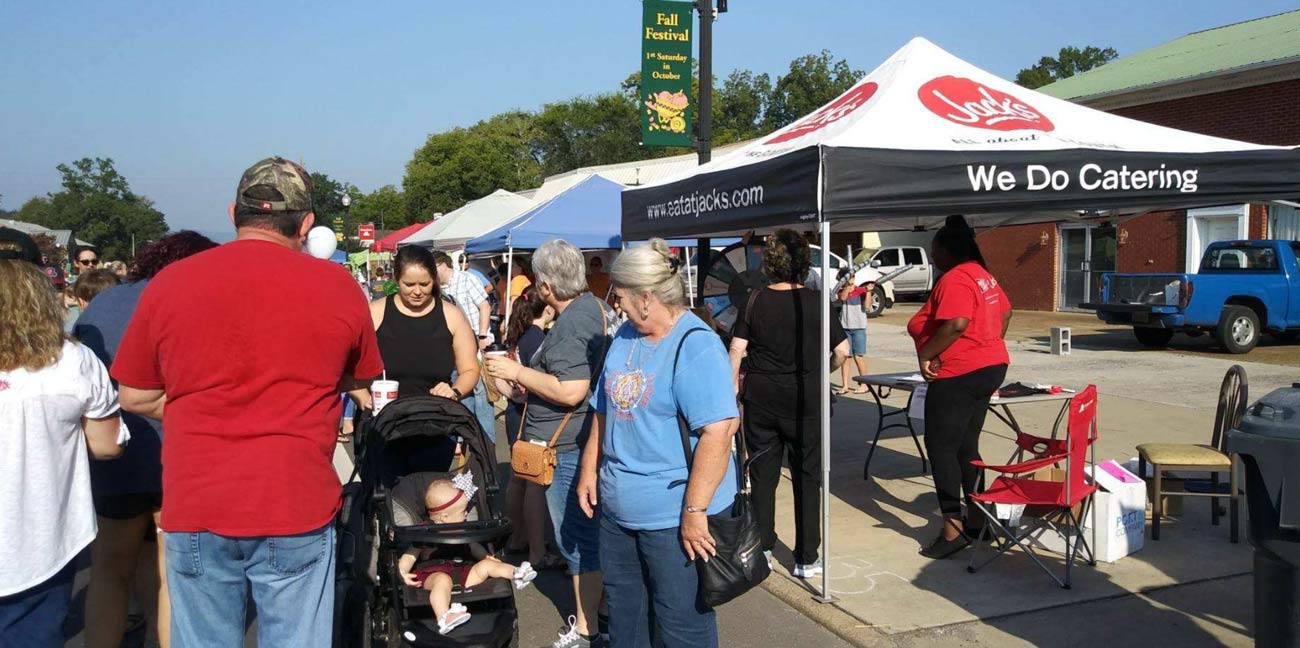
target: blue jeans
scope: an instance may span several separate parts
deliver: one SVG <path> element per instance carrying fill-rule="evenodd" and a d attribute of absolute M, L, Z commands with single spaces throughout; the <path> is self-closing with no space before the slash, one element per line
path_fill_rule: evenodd
<path fill-rule="evenodd" d="M 257 617 L 257 645 L 284 648 L 313 648 L 332 644 L 335 561 L 335 535 L 332 523 L 322 528 L 300 535 L 247 538 L 233 538 L 205 532 L 165 534 L 166 575 L 171 607 L 172 645 L 177 648 L 203 647 L 240 648 L 244 645 L 247 594 L 250 590 Z"/>
<path fill-rule="evenodd" d="M 576 490 L 581 451 L 577 448 L 557 453 L 557 462 L 552 483 L 546 488 L 545 495 L 549 514 L 555 531 L 557 552 L 568 562 L 568 574 L 575 575 L 601 570 L 599 554 L 599 510 L 593 518 L 588 518 L 578 504 Z"/>
<path fill-rule="evenodd" d="M 472 403 L 468 403 L 482 429 L 490 442 L 489 447 L 494 451 L 496 443 L 494 417 L 494 408 L 487 398 L 485 387 L 481 379 L 475 386 L 473 392 Z M 495 455 L 488 458 L 490 462 L 495 462 Z"/>
<path fill-rule="evenodd" d="M 70 602 L 77 561 L 74 557 L 64 568 L 47 580 L 27 590 L 0 598 L 0 647 L 62 648 L 64 644 L 63 626 Z"/>
<path fill-rule="evenodd" d="M 651 644 L 651 604 L 658 634 L 665 648 L 717 648 L 718 640 L 715 612 L 697 603 L 698 579 L 695 565 L 688 559 L 681 544 L 679 527 L 652 531 L 625 529 L 606 516 L 600 522 L 600 542 L 603 577 L 609 607 L 611 644 L 613 648 L 649 648 Z"/>

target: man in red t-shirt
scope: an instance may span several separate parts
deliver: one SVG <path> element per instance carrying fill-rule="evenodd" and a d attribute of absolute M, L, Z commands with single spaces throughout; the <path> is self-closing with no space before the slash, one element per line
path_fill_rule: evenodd
<path fill-rule="evenodd" d="M 251 591 L 259 623 L 259 646 L 322 646 L 332 641 L 334 550 L 333 518 L 339 506 L 340 484 L 332 465 L 341 391 L 360 391 L 383 370 L 366 303 L 343 268 L 301 252 L 302 241 L 313 224 L 311 176 L 298 164 L 276 157 L 256 163 L 243 174 L 230 214 L 238 235 L 233 242 L 179 261 L 158 274 L 145 289 L 121 342 L 110 374 L 119 382 L 122 408 L 161 420 L 165 431 L 162 449 L 164 497 L 160 525 L 164 531 L 173 641 L 178 645 L 243 645 L 246 592 Z"/>

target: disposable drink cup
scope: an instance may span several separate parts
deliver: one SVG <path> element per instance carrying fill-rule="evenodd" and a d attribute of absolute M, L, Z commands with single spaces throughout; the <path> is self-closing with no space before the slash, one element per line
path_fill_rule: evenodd
<path fill-rule="evenodd" d="M 399 387 L 398 381 L 390 380 L 377 380 L 372 382 L 371 387 L 374 414 L 378 415 L 385 406 L 393 401 L 397 398 Z"/>

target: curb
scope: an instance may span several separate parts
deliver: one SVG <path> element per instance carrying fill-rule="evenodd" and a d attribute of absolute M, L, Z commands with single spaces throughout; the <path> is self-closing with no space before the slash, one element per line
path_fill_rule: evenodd
<path fill-rule="evenodd" d="M 897 645 L 892 640 L 871 625 L 866 624 L 834 603 L 821 603 L 813 598 L 813 594 L 800 583 L 778 570 L 773 570 L 772 574 L 761 584 L 762 588 L 792 608 L 825 628 L 848 643 L 859 648 L 878 648 Z"/>

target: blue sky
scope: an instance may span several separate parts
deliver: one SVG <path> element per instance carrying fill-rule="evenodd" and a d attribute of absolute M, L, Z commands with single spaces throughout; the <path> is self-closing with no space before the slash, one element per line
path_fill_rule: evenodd
<path fill-rule="evenodd" d="M 242 169 L 271 153 L 287 156 L 369 191 L 385 184 L 400 185 L 405 163 L 429 133 L 471 123 L 510 108 L 534 109 L 549 101 L 612 90 L 638 66 L 640 2 L 632 0 L 314 2 L 225 0 L 97 1 L 3 0 L 0 13 L 0 206 L 14 210 L 31 197 L 59 189 L 55 165 L 87 156 L 111 156 L 137 192 L 153 198 L 173 229 L 191 228 L 214 233 L 229 231 L 225 210 Z M 1298 8 L 1295 1 L 1129 0 L 986 2 L 869 2 L 853 0 L 731 0 L 731 11 L 715 23 L 715 72 L 720 78 L 735 67 L 779 75 L 794 56 L 826 49 L 868 72 L 912 36 L 923 36 L 979 66 L 1006 77 L 1065 45 L 1111 46 L 1126 55 L 1190 32 Z"/>

